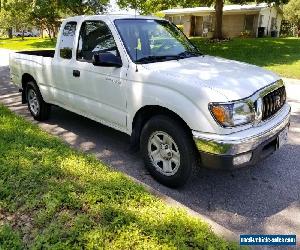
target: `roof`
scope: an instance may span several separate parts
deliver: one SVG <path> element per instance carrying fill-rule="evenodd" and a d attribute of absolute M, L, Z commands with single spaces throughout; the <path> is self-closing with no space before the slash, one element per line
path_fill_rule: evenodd
<path fill-rule="evenodd" d="M 224 5 L 223 12 L 235 12 L 254 11 L 259 11 L 265 8 L 266 8 L 270 7 L 265 3 L 261 3 L 263 4 L 243 5 Z M 169 14 L 184 14 L 203 13 L 210 13 L 215 11 L 213 7 L 197 7 L 193 8 L 180 8 L 170 9 L 162 11 L 161 12 L 168 15 Z"/>
<path fill-rule="evenodd" d="M 70 17 L 65 19 L 64 21 L 67 22 L 72 21 L 76 21 L 78 22 L 84 20 L 88 20 L 107 19 L 113 21 L 119 19 L 150 19 L 161 20 L 161 18 L 153 16 L 132 15 L 129 14 L 106 14 L 102 15 L 86 15 Z"/>

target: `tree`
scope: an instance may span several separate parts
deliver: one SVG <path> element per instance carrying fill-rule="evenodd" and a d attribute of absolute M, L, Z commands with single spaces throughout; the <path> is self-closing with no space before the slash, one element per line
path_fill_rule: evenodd
<path fill-rule="evenodd" d="M 0 20 L 1 26 L 7 29 L 9 37 L 11 38 L 12 36 L 12 27 L 14 27 L 17 29 L 24 30 L 28 24 L 31 0 L 2 0 L 1 3 L 1 9 Z M 24 36 L 22 34 L 22 40 Z"/>
<path fill-rule="evenodd" d="M 12 20 L 10 16 L 11 15 L 8 15 L 7 11 L 6 11 L 2 9 L 2 11 L 0 13 L 0 25 L 1 29 L 6 30 L 7 34 L 9 38 L 12 38 L 12 25 L 11 27 Z"/>
<path fill-rule="evenodd" d="M 32 10 L 30 14 L 30 19 L 31 23 L 35 26 L 40 27 L 41 30 L 46 30 L 51 41 L 53 36 L 54 38 L 56 34 L 56 31 L 60 23 L 62 15 L 61 16 L 60 8 L 57 0 L 34 0 L 32 4 Z"/>
<path fill-rule="evenodd" d="M 59 3 L 60 3 L 60 7 L 65 11 L 63 12 L 73 15 L 80 15 L 93 14 L 97 14 L 101 13 L 105 11 L 110 1 L 108 0 L 60 0 Z"/>
<path fill-rule="evenodd" d="M 117 0 L 117 4 L 122 8 L 129 9 L 136 9 L 142 14 L 150 14 L 158 12 L 162 10 L 168 9 L 170 8 L 179 6 L 184 7 L 188 7 L 188 6 L 192 7 L 196 6 L 196 3 L 200 1 L 192 0 L 163 0 Z"/>
<path fill-rule="evenodd" d="M 299 36 L 300 28 L 300 0 L 291 0 L 288 4 L 284 6 L 284 15 L 285 19 L 289 21 L 291 23 L 296 27 L 297 27 L 298 32 L 298 36 Z"/>
<path fill-rule="evenodd" d="M 0 0 L 0 22 L 1 26 L 11 30 L 13 25 L 18 29 L 24 29 L 28 27 L 28 25 L 33 25 L 46 30 L 50 38 L 56 34 L 56 31 L 61 21 L 61 19 L 69 15 L 97 14 L 105 11 L 110 1 L 108 0 Z"/>

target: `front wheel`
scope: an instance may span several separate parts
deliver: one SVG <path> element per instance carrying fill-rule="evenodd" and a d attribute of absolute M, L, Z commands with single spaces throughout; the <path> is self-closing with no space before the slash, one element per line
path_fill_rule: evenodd
<path fill-rule="evenodd" d="M 196 162 L 195 151 L 195 147 L 191 136 L 181 123 L 173 119 L 166 116 L 156 116 L 149 120 L 144 127 L 141 134 L 140 146 L 146 166 L 153 177 L 163 184 L 170 187 L 179 187 L 186 183 Z"/>
<path fill-rule="evenodd" d="M 27 85 L 26 91 L 26 95 L 28 104 L 28 108 L 31 114 L 34 118 L 35 120 L 42 121 L 48 119 L 49 117 L 51 106 L 43 100 L 42 96 L 37 86 L 34 82 L 29 82 Z"/>

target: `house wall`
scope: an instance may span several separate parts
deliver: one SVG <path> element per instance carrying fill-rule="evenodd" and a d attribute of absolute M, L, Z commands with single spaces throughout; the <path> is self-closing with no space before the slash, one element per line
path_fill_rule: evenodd
<path fill-rule="evenodd" d="M 265 27 L 265 34 L 266 36 L 270 36 L 272 28 L 272 18 L 276 18 L 276 21 L 277 31 L 281 31 L 280 30 L 282 18 L 282 14 L 278 12 L 277 8 L 275 7 L 270 8 L 262 9 L 260 12 L 260 16 L 263 16 L 262 18 L 260 17 L 259 18 L 263 22 L 259 23 L 258 22 L 258 26 Z M 279 36 L 279 32 L 278 33 Z"/>
<path fill-rule="evenodd" d="M 183 16 L 182 19 L 183 30 L 184 32 L 187 36 L 191 36 L 192 34 L 191 19 L 191 15 L 185 15 L 187 16 Z"/>
<path fill-rule="evenodd" d="M 277 17 L 277 23 L 278 37 L 280 35 L 281 25 L 281 23 L 283 19 L 283 14 L 282 14 L 278 12 Z"/>
<path fill-rule="evenodd" d="M 166 16 L 166 20 L 167 19 L 172 22 L 176 25 L 180 25 L 183 24 L 183 17 L 185 16 L 181 15 L 173 15 L 171 16 Z"/>
<path fill-rule="evenodd" d="M 241 31 L 242 33 L 244 31 L 245 23 L 245 16 L 244 14 L 242 15 L 224 15 L 223 18 L 223 33 L 224 37 L 237 37 L 241 35 Z"/>

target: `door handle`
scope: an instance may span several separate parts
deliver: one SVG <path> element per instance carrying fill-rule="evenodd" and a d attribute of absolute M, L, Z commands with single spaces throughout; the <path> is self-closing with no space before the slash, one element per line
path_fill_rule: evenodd
<path fill-rule="evenodd" d="M 80 77 L 80 71 L 78 70 L 73 70 L 73 76 L 76 77 Z"/>

